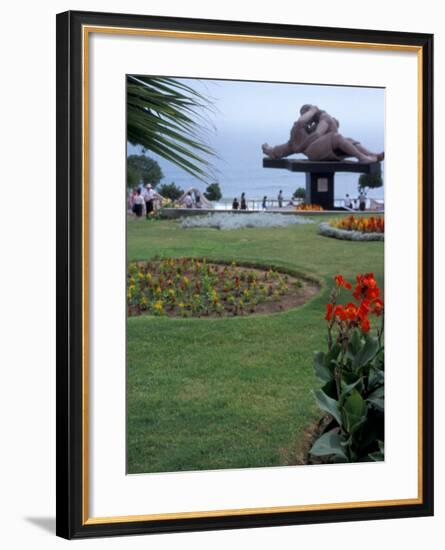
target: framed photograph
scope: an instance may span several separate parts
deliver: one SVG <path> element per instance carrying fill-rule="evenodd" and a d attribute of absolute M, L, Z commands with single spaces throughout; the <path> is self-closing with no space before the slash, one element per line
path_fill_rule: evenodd
<path fill-rule="evenodd" d="M 57 16 L 57 535 L 72 538 L 424 516 L 433 514 L 433 36 L 426 34 L 66 11 Z"/>

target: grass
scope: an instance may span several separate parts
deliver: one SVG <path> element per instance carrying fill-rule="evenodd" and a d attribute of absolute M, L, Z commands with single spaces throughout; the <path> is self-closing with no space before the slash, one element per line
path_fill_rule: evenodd
<path fill-rule="evenodd" d="M 127 445 L 129 473 L 274 466 L 293 464 L 301 446 L 303 429 L 320 415 L 310 391 L 317 384 L 312 367 L 313 351 L 325 348 L 325 324 L 323 320 L 326 302 L 333 275 L 340 273 L 351 279 L 359 272 L 374 271 L 379 283 L 383 285 L 383 242 L 345 242 L 317 235 L 319 217 L 314 224 L 272 229 L 246 229 L 227 231 L 199 228 L 183 230 L 173 221 L 128 220 L 127 260 L 188 256 L 255 262 L 291 268 L 314 275 L 325 282 L 319 294 L 300 308 L 277 314 L 217 319 L 177 319 L 146 316 L 128 318 L 127 324 Z"/>

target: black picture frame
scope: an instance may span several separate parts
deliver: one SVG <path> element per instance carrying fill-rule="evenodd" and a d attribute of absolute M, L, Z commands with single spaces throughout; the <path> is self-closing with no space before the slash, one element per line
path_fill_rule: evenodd
<path fill-rule="evenodd" d="M 433 237 L 433 36 L 429 34 L 223 21 L 70 11 L 57 15 L 57 129 L 57 350 L 57 424 L 57 475 L 57 535 L 68 539 L 90 537 L 287 525 L 426 516 L 433 515 Z M 422 194 L 422 317 L 423 321 L 422 352 L 422 498 L 418 503 L 365 507 L 329 509 L 209 517 L 91 523 L 85 520 L 82 451 L 84 442 L 83 405 L 83 299 L 82 256 L 85 252 L 82 237 L 82 218 L 85 206 L 81 183 L 83 169 L 82 126 L 82 35 L 84 25 L 139 29 L 160 29 L 198 33 L 249 35 L 354 43 L 415 46 L 421 55 L 422 75 Z"/>

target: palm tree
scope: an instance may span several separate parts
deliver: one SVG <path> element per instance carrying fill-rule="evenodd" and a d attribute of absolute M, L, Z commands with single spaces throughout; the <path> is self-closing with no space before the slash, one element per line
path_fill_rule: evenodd
<path fill-rule="evenodd" d="M 127 75 L 127 139 L 131 144 L 140 146 L 172 162 L 200 180 L 207 181 L 211 174 L 212 168 L 211 163 L 205 158 L 214 155 L 214 151 L 203 142 L 201 135 L 207 123 L 206 114 L 211 108 L 211 103 L 208 99 L 186 84 L 172 78 L 164 77 L 150 77 L 135 75 Z"/>

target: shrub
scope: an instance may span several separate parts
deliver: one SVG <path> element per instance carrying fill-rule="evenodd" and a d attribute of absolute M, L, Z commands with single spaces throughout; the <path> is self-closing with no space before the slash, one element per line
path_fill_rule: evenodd
<path fill-rule="evenodd" d="M 361 174 L 358 181 L 358 189 L 359 193 L 363 191 L 368 188 L 375 189 L 373 188 L 378 188 L 383 186 L 383 182 L 381 174 L 381 168 L 379 168 L 378 172 L 371 174 Z"/>
<path fill-rule="evenodd" d="M 213 183 L 208 185 L 205 192 L 203 193 L 206 198 L 211 201 L 219 201 L 222 197 L 222 195 L 220 187 L 218 183 Z"/>
<path fill-rule="evenodd" d="M 296 199 L 302 199 L 304 200 L 306 196 L 306 192 L 305 188 L 301 187 L 298 187 L 293 194 L 293 198 Z"/>
<path fill-rule="evenodd" d="M 311 455 L 324 458 L 333 462 L 383 461 L 384 453 L 384 355 L 383 332 L 383 304 L 378 286 L 372 273 L 357 275 L 355 288 L 352 294 L 352 300 L 344 304 L 338 304 L 341 288 L 352 291 L 352 285 L 343 279 L 341 275 L 335 276 L 336 286 L 332 291 L 326 310 L 328 341 L 328 352 L 316 352 L 314 363 L 315 373 L 325 384 L 313 393 L 320 408 L 331 415 L 332 421 L 327 431 L 316 440 L 310 451 Z M 370 315 L 382 319 L 373 336 L 371 329 Z"/>
<path fill-rule="evenodd" d="M 182 189 L 173 182 L 169 184 L 162 184 L 157 188 L 157 192 L 165 198 L 167 198 L 173 201 L 179 199 L 184 193 L 183 189 Z"/>

